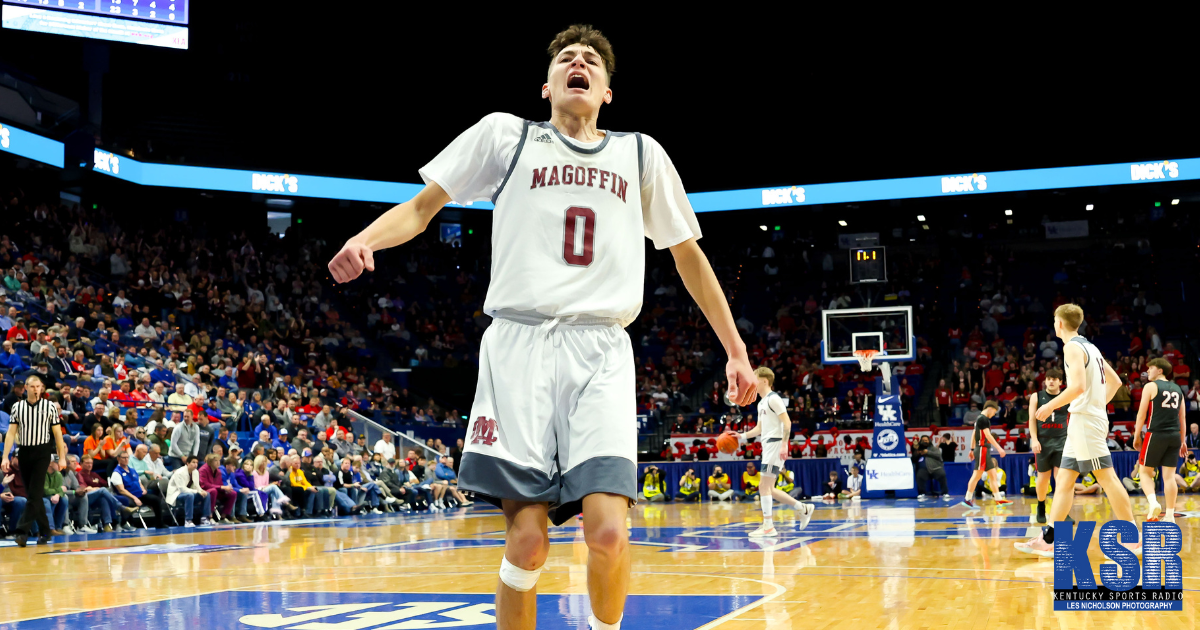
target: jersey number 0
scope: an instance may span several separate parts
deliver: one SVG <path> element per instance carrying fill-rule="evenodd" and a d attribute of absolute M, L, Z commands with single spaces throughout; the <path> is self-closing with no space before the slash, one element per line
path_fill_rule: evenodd
<path fill-rule="evenodd" d="M 570 265 L 588 267 L 593 260 L 594 250 L 593 245 L 596 220 L 595 212 L 591 208 L 574 206 L 566 209 L 563 249 L 563 256 L 566 263 Z"/>

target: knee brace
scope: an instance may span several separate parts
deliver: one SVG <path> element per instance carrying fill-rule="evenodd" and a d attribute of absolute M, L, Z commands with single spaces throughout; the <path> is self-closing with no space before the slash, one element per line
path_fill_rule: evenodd
<path fill-rule="evenodd" d="M 508 561 L 506 557 L 503 558 L 499 574 L 501 581 L 506 585 L 519 592 L 526 592 L 532 589 L 536 584 L 542 570 L 541 567 L 532 571 L 519 568 Z"/>

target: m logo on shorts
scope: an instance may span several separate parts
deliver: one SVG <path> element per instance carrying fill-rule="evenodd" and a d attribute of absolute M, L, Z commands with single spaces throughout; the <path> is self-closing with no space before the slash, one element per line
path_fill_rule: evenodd
<path fill-rule="evenodd" d="M 488 418 L 484 416 L 480 416 L 474 422 L 471 443 L 476 444 L 481 443 L 488 446 L 492 445 L 496 440 L 495 432 L 497 427 L 497 423 L 495 419 Z"/>

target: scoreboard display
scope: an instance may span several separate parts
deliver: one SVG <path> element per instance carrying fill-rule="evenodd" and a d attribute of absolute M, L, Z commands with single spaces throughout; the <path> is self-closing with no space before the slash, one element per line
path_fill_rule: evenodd
<path fill-rule="evenodd" d="M 849 250 L 850 280 L 851 284 L 883 282 L 887 282 L 886 248 L 882 246 L 852 248 Z"/>
<path fill-rule="evenodd" d="M 4 0 L 5 4 L 33 6 L 63 11 L 102 15 L 117 18 L 132 18 L 180 24 L 184 25 L 188 24 L 188 0 Z"/>
<path fill-rule="evenodd" d="M 3 28 L 181 49 L 188 48 L 189 0 L 3 0 Z"/>

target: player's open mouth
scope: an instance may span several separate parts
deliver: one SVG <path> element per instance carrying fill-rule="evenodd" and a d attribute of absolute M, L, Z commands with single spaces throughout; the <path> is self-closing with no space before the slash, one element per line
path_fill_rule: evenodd
<path fill-rule="evenodd" d="M 585 90 L 589 89 L 589 81 L 586 75 L 578 72 L 573 72 L 568 76 L 567 87 L 569 89 L 576 88 Z"/>

